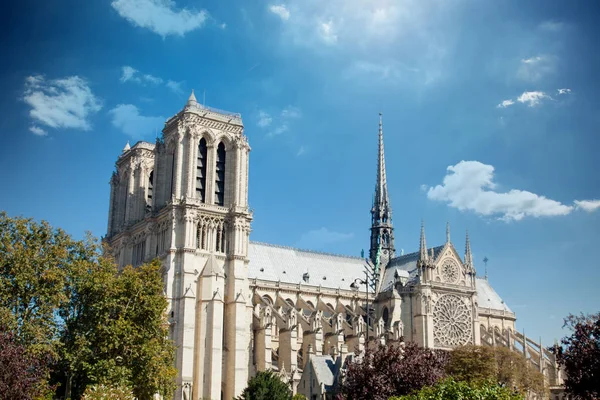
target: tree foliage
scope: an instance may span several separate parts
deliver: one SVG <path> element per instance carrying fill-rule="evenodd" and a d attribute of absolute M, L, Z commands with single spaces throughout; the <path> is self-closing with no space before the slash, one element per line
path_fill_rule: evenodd
<path fill-rule="evenodd" d="M 174 346 L 167 338 L 166 314 L 167 302 L 163 294 L 160 264 L 156 262 L 136 268 L 129 267 L 120 272 L 112 260 L 93 237 L 89 236 L 83 241 L 74 240 L 60 229 L 54 229 L 46 222 L 38 223 L 31 219 L 8 217 L 6 213 L 0 211 L 0 319 L 14 335 L 14 339 L 24 347 L 28 357 L 35 357 L 39 360 L 51 357 L 52 362 L 44 371 L 47 377 L 51 370 L 53 382 L 60 384 L 59 395 L 71 394 L 78 399 L 88 386 L 96 384 L 119 387 L 130 387 L 138 400 L 149 399 L 156 393 L 171 397 L 175 387 L 174 379 L 176 372 L 173 366 Z"/>
<path fill-rule="evenodd" d="M 96 275 L 84 274 L 75 285 L 77 294 L 69 309 L 64 338 L 64 359 L 72 376 L 74 392 L 79 394 L 90 382 L 131 387 L 137 399 L 150 399 L 156 392 L 168 398 L 172 396 L 175 388 L 174 347 L 171 341 L 166 339 L 168 334 L 164 314 L 168 302 L 162 294 L 162 281 L 159 261 L 135 268 L 129 266 L 118 274 L 112 268 L 100 269 Z"/>
<path fill-rule="evenodd" d="M 556 354 L 558 363 L 566 371 L 565 384 L 565 391 L 576 398 L 587 399 L 595 399 L 600 398 L 600 313 L 588 315 L 570 315 L 564 319 L 564 327 L 568 327 L 573 333 L 561 339 L 561 344 L 550 349 Z"/>
<path fill-rule="evenodd" d="M 501 346 L 493 347 L 468 345 L 455 348 L 450 354 L 450 360 L 447 367 L 448 374 L 458 381 L 475 382 L 492 381 L 507 387 L 516 388 L 521 394 L 534 393 L 540 396 L 544 396 L 546 388 L 543 375 L 528 362 L 522 354 Z"/>
<path fill-rule="evenodd" d="M 49 389 L 46 384 L 46 365 L 47 359 L 39 356 L 35 356 L 28 352 L 25 346 L 17 342 L 15 335 L 4 326 L 0 326 L 0 399 L 18 399 L 27 400 L 44 397 L 49 394 Z"/>
<path fill-rule="evenodd" d="M 498 373 L 496 380 L 499 384 L 516 389 L 520 393 L 524 395 L 534 394 L 540 397 L 544 397 L 547 391 L 543 374 L 526 359 L 523 354 L 502 346 L 495 346 L 494 351 L 496 358 Z"/>
<path fill-rule="evenodd" d="M 87 387 L 81 399 L 84 400 L 134 400 L 135 398 L 132 393 L 131 389 L 127 387 L 117 386 L 109 386 L 100 384 L 102 385 L 95 385 Z"/>
<path fill-rule="evenodd" d="M 386 400 L 391 396 L 404 395 L 428 385 L 433 385 L 445 376 L 445 368 L 448 358 L 447 352 L 422 348 L 411 342 L 404 347 L 395 345 L 380 346 L 374 351 L 368 350 L 362 359 L 351 363 L 348 368 L 347 374 L 341 386 L 341 396 L 348 400 Z"/>
<path fill-rule="evenodd" d="M 515 391 L 492 382 L 488 381 L 457 381 L 450 377 L 432 386 L 427 386 L 415 393 L 399 397 L 393 397 L 389 400 L 520 400 L 524 399 L 523 395 Z"/>
<path fill-rule="evenodd" d="M 257 375 L 250 379 L 247 386 L 237 400 L 290 400 L 292 397 L 292 393 L 289 387 L 271 370 L 258 372 Z"/>
<path fill-rule="evenodd" d="M 447 367 L 447 373 L 459 381 L 474 382 L 484 381 L 492 379 L 495 380 L 497 373 L 497 364 L 493 347 L 483 346 L 467 345 L 455 348 L 450 353 L 450 358 Z"/>

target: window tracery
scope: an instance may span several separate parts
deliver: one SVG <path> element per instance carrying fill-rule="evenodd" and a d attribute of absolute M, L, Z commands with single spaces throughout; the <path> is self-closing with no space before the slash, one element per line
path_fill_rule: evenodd
<path fill-rule="evenodd" d="M 444 294 L 439 298 L 435 304 L 433 312 L 434 334 L 434 342 L 435 346 L 444 347 L 453 347 L 470 343 L 472 338 L 472 314 L 470 309 L 460 296 L 452 294 Z"/>

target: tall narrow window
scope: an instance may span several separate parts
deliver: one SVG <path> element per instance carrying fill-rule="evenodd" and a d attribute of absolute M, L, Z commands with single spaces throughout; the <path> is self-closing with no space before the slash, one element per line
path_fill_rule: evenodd
<path fill-rule="evenodd" d="M 206 175 L 207 155 L 207 148 L 206 139 L 202 138 L 199 144 L 197 160 L 196 181 L 196 197 L 200 199 L 203 202 L 205 202 Z"/>
<path fill-rule="evenodd" d="M 148 187 L 147 198 L 149 206 L 150 205 L 152 205 L 153 191 L 153 171 L 151 171 L 149 176 Z"/>
<path fill-rule="evenodd" d="M 225 160 L 226 156 L 225 147 L 222 142 L 218 145 L 217 152 L 216 167 L 215 204 L 222 206 L 224 205 L 224 199 L 225 177 Z"/>

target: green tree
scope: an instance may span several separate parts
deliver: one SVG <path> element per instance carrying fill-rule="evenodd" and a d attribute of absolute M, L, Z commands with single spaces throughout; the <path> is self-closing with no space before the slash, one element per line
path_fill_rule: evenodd
<path fill-rule="evenodd" d="M 563 327 L 567 327 L 572 331 L 571 335 L 563 338 L 560 345 L 555 346 L 551 349 L 556 354 L 559 365 L 564 368 L 566 373 L 565 388 L 567 393 L 582 399 L 595 399 L 600 398 L 600 313 L 588 315 L 569 315 L 564 321 Z"/>
<path fill-rule="evenodd" d="M 62 230 L 52 228 L 47 222 L 17 217 L 12 219 L 4 212 L 0 212 L 0 320 L 25 350 L 27 356 L 50 362 L 43 362 L 46 387 L 50 388 L 48 382 L 60 383 L 59 394 L 80 398 L 88 385 L 105 384 L 112 387 L 130 387 L 138 400 L 150 399 L 156 392 L 170 398 L 175 390 L 174 347 L 172 341 L 166 339 L 168 332 L 165 315 L 167 303 L 162 291 L 163 286 L 159 261 L 133 269 L 129 267 L 120 272 L 96 239 L 89 235 L 84 241 L 74 240 Z"/>
<path fill-rule="evenodd" d="M 81 400 L 136 400 L 129 388 L 120 386 L 93 385 L 86 388 Z"/>
<path fill-rule="evenodd" d="M 274 372 L 269 370 L 269 371 L 258 372 L 256 376 L 250 379 L 247 386 L 237 400 L 290 400 L 292 397 L 292 393 L 289 387 Z"/>
<path fill-rule="evenodd" d="M 528 362 L 522 354 L 514 351 L 502 346 L 496 346 L 494 349 L 498 370 L 498 374 L 496 380 L 498 383 L 507 387 L 516 388 L 521 394 L 525 395 L 530 393 L 535 394 L 540 397 L 544 397 L 546 393 L 546 389 L 544 377 L 530 362 Z"/>
<path fill-rule="evenodd" d="M 523 400 L 524 396 L 508 388 L 488 381 L 471 382 L 461 381 L 457 381 L 450 377 L 432 386 L 427 386 L 412 394 L 399 397 L 393 397 L 388 400 Z"/>
<path fill-rule="evenodd" d="M 307 400 L 306 396 L 302 395 L 304 394 L 296 393 L 292 398 L 292 400 Z"/>
<path fill-rule="evenodd" d="M 105 266 L 97 269 L 94 274 L 84 273 L 73 280 L 75 296 L 64 314 L 67 318 L 65 333 L 63 337 L 64 347 L 63 358 L 70 373 L 74 395 L 79 395 L 90 383 L 130 387 L 137 399 L 150 399 L 156 392 L 167 398 L 172 397 L 175 389 L 174 344 L 166 338 L 168 334 L 165 316 L 167 301 L 162 293 L 163 283 L 160 272 L 160 262 L 156 261 L 136 268 L 129 266 L 118 273 L 111 261 L 101 257 L 98 264 Z"/>
<path fill-rule="evenodd" d="M 450 353 L 450 359 L 446 369 L 449 375 L 453 376 L 456 380 L 460 381 L 473 382 L 489 380 L 495 380 L 497 376 L 497 364 L 493 347 L 483 346 L 467 345 L 455 348 Z"/>
<path fill-rule="evenodd" d="M 0 318 L 15 335 L 18 341 L 31 353 L 56 355 L 60 327 L 60 322 L 56 317 L 57 310 L 67 304 L 69 299 L 66 289 L 66 282 L 70 267 L 76 259 L 86 256 L 86 244 L 73 241 L 70 236 L 60 229 L 55 230 L 46 222 L 38 223 L 31 219 L 19 218 L 10 218 L 3 210 L 0 214 Z"/>

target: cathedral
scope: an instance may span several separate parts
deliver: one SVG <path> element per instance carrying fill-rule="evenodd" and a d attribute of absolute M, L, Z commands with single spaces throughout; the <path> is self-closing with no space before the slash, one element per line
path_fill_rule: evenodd
<path fill-rule="evenodd" d="M 379 115 L 377 170 L 372 209 L 368 257 L 344 256 L 250 241 L 252 213 L 248 205 L 250 148 L 240 115 L 200 105 L 192 93 L 183 109 L 166 122 L 161 136 L 155 143 L 141 142 L 123 148 L 110 182 L 110 204 L 106 239 L 119 266 L 138 265 L 158 257 L 163 265 L 164 294 L 169 301 L 168 318 L 170 337 L 177 343 L 176 366 L 179 372 L 175 400 L 230 399 L 241 394 L 249 379 L 259 371 L 274 369 L 297 391 L 312 399 L 326 399 L 346 359 L 374 344 L 413 341 L 425 347 L 447 349 L 466 344 L 503 345 L 522 352 L 545 375 L 551 386 L 560 383 L 560 372 L 551 353 L 515 329 L 516 316 L 484 277 L 477 277 L 467 233 L 462 255 L 452 243 L 447 225 L 445 243 L 429 248 L 422 224 L 418 251 L 408 254 L 396 254 L 392 209 L 387 187 L 382 119 Z"/>

